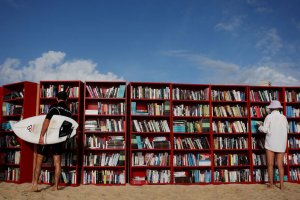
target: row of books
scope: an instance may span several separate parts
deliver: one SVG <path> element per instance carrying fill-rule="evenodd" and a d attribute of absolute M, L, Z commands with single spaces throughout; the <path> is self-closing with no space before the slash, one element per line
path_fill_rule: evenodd
<path fill-rule="evenodd" d="M 260 90 L 256 91 L 252 90 L 250 92 L 250 101 L 257 102 L 269 102 L 273 100 L 279 100 L 279 94 L 278 90 Z"/>
<path fill-rule="evenodd" d="M 285 94 L 285 101 L 288 102 L 300 102 L 300 91 L 290 90 L 292 91 L 286 91 Z"/>
<path fill-rule="evenodd" d="M 264 137 L 251 137 L 251 141 L 252 149 L 264 149 L 265 139 Z"/>
<path fill-rule="evenodd" d="M 232 106 L 230 105 L 226 105 L 224 106 L 214 106 L 213 109 L 213 116 L 220 117 L 244 117 L 248 115 L 247 108 L 239 105 Z M 209 117 L 209 114 L 208 115 Z"/>
<path fill-rule="evenodd" d="M 300 107 L 290 106 L 286 106 L 286 116 L 289 117 L 300 117 Z"/>
<path fill-rule="evenodd" d="M 136 132 L 170 132 L 170 129 L 167 120 L 134 120 L 132 121 L 133 125 L 133 130 Z"/>
<path fill-rule="evenodd" d="M 68 106 L 70 110 L 71 113 L 74 114 L 78 114 L 79 104 L 79 102 L 70 102 Z M 40 107 L 40 112 L 38 113 L 43 114 L 47 114 L 49 111 L 51 105 L 47 104 L 41 104 Z"/>
<path fill-rule="evenodd" d="M 7 147 L 19 147 L 20 145 L 18 141 L 17 142 L 17 137 L 14 135 L 4 135 L 6 136 L 1 136 L 0 139 L 0 148 Z"/>
<path fill-rule="evenodd" d="M 79 96 L 79 87 L 74 86 L 74 87 L 61 84 L 59 85 L 50 85 L 47 87 L 44 85 L 42 85 L 41 92 L 41 97 L 47 98 L 51 98 L 56 97 L 56 94 L 61 91 L 64 91 L 68 93 L 68 97 L 73 98 L 78 98 Z"/>
<path fill-rule="evenodd" d="M 175 100 L 188 100 L 201 101 L 205 101 L 209 99 L 209 88 L 207 88 L 200 90 L 191 90 L 187 89 L 173 88 L 172 91 L 172 98 Z"/>
<path fill-rule="evenodd" d="M 123 118 L 119 119 L 98 119 L 100 118 L 96 119 L 86 120 L 84 124 L 85 131 L 92 131 L 109 132 L 123 132 L 125 129 L 125 122 Z"/>
<path fill-rule="evenodd" d="M 231 121 L 233 122 L 227 121 L 213 121 L 212 124 L 212 128 L 214 133 L 247 133 L 247 124 L 246 126 L 245 122 L 239 120 L 237 121 Z"/>
<path fill-rule="evenodd" d="M 187 137 L 183 138 L 179 137 L 174 137 L 174 149 L 210 149 L 209 141 L 207 137 L 203 136 L 204 137 Z"/>
<path fill-rule="evenodd" d="M 209 118 L 203 118 L 200 120 L 195 121 L 181 120 L 174 120 L 173 123 L 173 132 L 176 133 L 194 133 L 209 132 L 210 130 L 210 123 Z"/>
<path fill-rule="evenodd" d="M 250 182 L 251 182 L 251 174 L 249 169 L 233 170 L 221 169 L 223 170 L 218 170 L 214 171 L 214 182 L 232 183 Z"/>
<path fill-rule="evenodd" d="M 89 153 L 88 155 L 84 155 L 84 160 L 83 165 L 86 166 L 124 166 L 125 162 L 125 157 L 124 153 L 109 153 L 95 154 Z"/>
<path fill-rule="evenodd" d="M 134 149 L 170 149 L 171 147 L 170 142 L 168 138 L 163 136 L 153 137 L 142 137 L 139 135 L 132 135 L 131 140 L 131 147 Z"/>
<path fill-rule="evenodd" d="M 217 149 L 248 149 L 248 138 L 242 137 L 215 137 L 214 140 L 214 148 Z"/>
<path fill-rule="evenodd" d="M 124 85 L 114 86 L 106 88 L 107 87 L 100 87 L 96 86 L 86 85 L 87 93 L 88 95 L 89 93 L 89 97 L 96 98 L 124 98 L 125 96 L 125 92 L 126 86 Z"/>
<path fill-rule="evenodd" d="M 2 104 L 2 114 L 3 116 L 14 115 L 21 115 L 23 110 L 23 107 L 20 105 L 15 105 L 10 103 L 4 102 Z"/>
<path fill-rule="evenodd" d="M 289 132 L 292 133 L 300 133 L 300 121 L 289 121 Z"/>
<path fill-rule="evenodd" d="M 214 154 L 214 165 L 217 166 L 235 166 L 244 165 L 248 165 L 250 164 L 248 158 L 248 156 L 244 154 L 225 154 L 217 155 L 219 154 Z"/>
<path fill-rule="evenodd" d="M 167 116 L 170 115 L 170 103 L 169 101 L 165 101 L 161 103 L 138 103 L 134 101 L 132 102 L 131 103 L 131 114 L 134 115 L 146 115 L 159 116 L 163 115 Z"/>
<path fill-rule="evenodd" d="M 264 106 L 251 106 L 250 111 L 250 116 L 253 117 L 262 118 L 267 116 L 268 115 L 267 108 Z"/>
<path fill-rule="evenodd" d="M 173 166 L 178 166 L 176 167 L 183 166 L 211 166 L 211 158 L 210 154 L 204 154 L 196 153 L 198 154 L 191 153 L 187 153 L 189 154 L 174 154 L 173 157 Z"/>
<path fill-rule="evenodd" d="M 262 165 L 266 166 L 267 162 L 266 161 L 266 155 L 264 154 L 258 154 L 252 153 L 252 155 L 253 165 L 258 166 Z"/>
<path fill-rule="evenodd" d="M 0 163 L 5 164 L 19 164 L 20 162 L 20 152 L 19 150 L 17 151 L 10 151 L 2 152 L 0 155 Z"/>
<path fill-rule="evenodd" d="M 245 93 L 244 91 L 232 90 L 223 90 L 225 91 L 217 90 L 212 90 L 212 94 L 211 97 L 213 101 L 245 101 L 246 97 Z"/>
<path fill-rule="evenodd" d="M 132 153 L 132 166 L 169 166 L 170 164 L 170 156 L 168 152 L 158 153 L 147 153 L 145 154 L 141 152 L 135 152 L 137 153 Z"/>
<path fill-rule="evenodd" d="M 19 181 L 20 177 L 20 169 L 18 168 L 11 167 L 7 167 L 6 169 L 0 172 L 0 181 L 15 181 L 13 182 Z"/>
<path fill-rule="evenodd" d="M 125 184 L 125 171 L 104 170 L 88 170 L 90 171 L 84 170 L 83 175 L 83 184 Z"/>
<path fill-rule="evenodd" d="M 126 112 L 125 107 L 125 103 L 122 102 L 120 103 L 111 104 L 113 103 L 107 103 L 97 102 L 97 104 L 91 109 L 85 109 L 85 114 L 88 115 L 124 115 Z M 86 106 L 90 106 L 92 105 L 88 105 Z"/>
<path fill-rule="evenodd" d="M 267 182 L 269 181 L 268 172 L 267 174 L 267 169 L 255 169 L 254 168 L 253 173 L 254 182 Z M 274 174 L 273 179 L 274 181 L 278 181 L 280 180 L 279 177 L 279 171 L 276 167 L 276 169 L 274 169 Z M 288 180 L 288 176 L 286 175 L 284 175 L 283 180 L 286 181 Z M 292 170 L 291 168 L 290 173 Z"/>
<path fill-rule="evenodd" d="M 61 174 L 60 181 L 66 184 L 76 184 L 77 182 L 77 175 L 75 170 L 70 170 L 72 171 L 66 171 L 68 172 L 62 171 Z M 40 175 L 39 180 L 42 184 L 43 183 L 49 184 L 54 182 L 55 174 L 55 172 L 53 171 L 46 170 L 42 170 Z"/>
<path fill-rule="evenodd" d="M 61 158 L 61 166 L 76 166 L 77 162 L 77 154 L 75 153 L 62 153 Z"/>
<path fill-rule="evenodd" d="M 146 86 L 131 86 L 131 98 L 134 99 L 170 99 L 170 89 L 169 87 L 161 88 L 154 88 Z"/>
<path fill-rule="evenodd" d="M 23 98 L 24 96 L 24 91 L 11 91 L 10 93 L 6 94 L 3 96 L 3 100 L 6 101 L 19 98 Z"/>
<path fill-rule="evenodd" d="M 300 153 L 294 153 L 292 155 L 291 153 L 288 157 L 290 166 L 291 165 L 300 165 Z"/>
<path fill-rule="evenodd" d="M 7 131 L 12 131 L 11 125 L 10 125 L 9 121 L 5 122 L 2 122 L 1 125 L 2 130 Z"/>
<path fill-rule="evenodd" d="M 293 149 L 299 149 L 300 147 L 300 138 L 298 137 L 299 138 L 295 137 L 289 137 L 288 140 L 288 148 Z"/>
<path fill-rule="evenodd" d="M 162 184 L 166 183 L 170 183 L 171 177 L 171 171 L 169 170 L 148 170 L 147 168 L 146 173 L 146 179 L 148 183 L 153 184 L 158 184 L 158 183 Z"/>
<path fill-rule="evenodd" d="M 289 174 L 290 172 L 291 181 L 300 181 L 300 168 L 291 168 Z"/>
<path fill-rule="evenodd" d="M 177 183 L 211 183 L 212 174 L 211 170 L 190 170 L 186 171 L 175 171 L 174 174 L 174 182 Z"/>
<path fill-rule="evenodd" d="M 173 108 L 173 115 L 176 116 L 184 116 L 189 117 L 187 116 L 204 117 L 208 117 L 210 114 L 210 106 L 208 105 L 203 104 L 191 105 L 186 105 L 183 104 L 179 105 L 174 105 Z"/>
<path fill-rule="evenodd" d="M 107 136 L 107 137 L 99 135 L 84 135 L 84 147 L 86 148 L 90 148 L 109 149 L 124 149 L 125 147 L 125 143 L 124 136 Z"/>

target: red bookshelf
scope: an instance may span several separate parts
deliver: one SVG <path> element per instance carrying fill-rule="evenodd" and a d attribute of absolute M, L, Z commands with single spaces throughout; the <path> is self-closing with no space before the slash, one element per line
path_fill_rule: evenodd
<path fill-rule="evenodd" d="M 295 182 L 300 183 L 300 128 L 300 87 L 285 87 L 284 90 L 285 114 L 289 123 L 288 142 L 287 149 L 288 159 L 287 157 L 288 167 L 288 171 L 289 181 L 291 182 Z"/>
<path fill-rule="evenodd" d="M 56 97 L 57 92 L 61 91 L 65 91 L 69 93 L 69 95 L 67 103 L 72 113 L 72 118 L 78 122 L 79 126 L 77 129 L 77 134 L 69 141 L 64 143 L 65 150 L 61 157 L 62 173 L 60 184 L 65 185 L 77 186 L 80 182 L 81 160 L 82 157 L 80 149 L 81 149 L 82 121 L 83 97 L 83 88 L 84 86 L 82 82 L 77 80 L 63 81 L 40 81 L 39 90 L 39 115 L 47 114 L 50 104 L 56 103 Z M 41 183 L 52 184 L 52 180 L 54 176 L 54 169 L 52 156 L 49 156 L 48 160 L 42 164 Z"/>
<path fill-rule="evenodd" d="M 1 100 L 1 108 L 2 106 L 0 117 L 1 126 L 0 135 L 0 180 L 9 182 L 20 183 L 27 182 L 31 182 L 32 178 L 33 166 L 33 158 L 34 146 L 31 144 L 20 139 L 13 133 L 9 124 L 9 121 L 16 121 L 36 115 L 36 108 L 37 84 L 32 82 L 25 81 L 6 85 L 3 85 L 0 91 Z"/>
<path fill-rule="evenodd" d="M 250 139 L 248 125 L 248 90 L 247 86 L 237 85 L 211 85 L 211 99 L 212 109 L 211 114 L 212 118 L 213 152 L 213 161 L 214 182 L 215 184 L 226 183 L 250 183 L 251 181 L 250 157 L 249 144 Z"/>
<path fill-rule="evenodd" d="M 107 82 L 90 81 L 85 82 L 84 97 L 84 114 L 83 145 L 82 184 L 105 185 L 125 185 L 126 181 L 126 152 L 126 112 L 127 108 L 126 95 L 126 82 L 122 81 Z"/>
<path fill-rule="evenodd" d="M 138 185 L 143 184 L 168 184 L 172 183 L 171 175 L 172 167 L 172 150 L 173 143 L 171 131 L 172 127 L 171 110 L 171 84 L 167 83 L 146 83 L 132 82 L 128 84 L 128 117 L 129 149 L 129 183 Z"/>
<path fill-rule="evenodd" d="M 171 134 L 173 142 L 172 151 L 173 156 L 172 167 L 172 179 L 174 184 L 207 184 L 212 183 L 212 164 L 213 160 L 212 153 L 212 140 L 210 132 L 211 105 L 210 100 L 210 85 L 186 84 L 172 84 L 171 113 L 172 134 Z"/>
<path fill-rule="evenodd" d="M 249 86 L 249 107 L 250 117 L 249 121 L 251 129 L 251 149 L 253 177 L 253 183 L 263 183 L 268 182 L 267 166 L 264 145 L 265 134 L 258 131 L 258 127 L 255 121 L 264 121 L 264 119 L 268 114 L 266 106 L 268 106 L 272 100 L 276 100 L 280 101 L 283 106 L 285 105 L 284 100 L 284 92 L 283 87 L 271 86 Z M 277 167 L 275 165 L 274 174 L 274 181 L 279 181 L 279 176 Z M 286 182 L 288 179 L 288 173 L 286 158 L 285 156 L 285 176 L 284 178 Z"/>

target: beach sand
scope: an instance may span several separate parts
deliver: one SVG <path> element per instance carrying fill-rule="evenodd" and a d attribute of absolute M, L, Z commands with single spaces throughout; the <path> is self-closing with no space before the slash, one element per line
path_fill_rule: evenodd
<path fill-rule="evenodd" d="M 265 199 L 272 200 L 300 200 L 300 184 L 290 183 L 285 183 L 286 189 L 282 191 L 276 187 L 269 189 L 263 184 L 235 184 L 213 185 L 154 185 L 134 186 L 127 184 L 124 186 L 105 186 L 85 185 L 81 185 L 77 187 L 62 187 L 57 191 L 51 191 L 50 186 L 48 185 L 39 185 L 40 192 L 27 192 L 31 185 L 30 183 L 19 184 L 0 182 L 0 199 L 8 199 L 21 200 L 25 199 L 38 200 L 62 199 L 69 200 L 99 200 L 112 200 L 116 199 L 129 200 L 129 199 L 136 200 L 151 200 L 155 199 L 164 200 L 197 200 L 201 199 L 206 200 L 235 200 L 239 199 L 248 200 L 261 200 Z"/>

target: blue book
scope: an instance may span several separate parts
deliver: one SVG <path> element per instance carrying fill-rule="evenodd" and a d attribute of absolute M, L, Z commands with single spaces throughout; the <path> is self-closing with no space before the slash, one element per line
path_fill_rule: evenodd
<path fill-rule="evenodd" d="M 136 102 L 131 102 L 131 114 L 136 114 Z"/>
<path fill-rule="evenodd" d="M 127 86 L 123 85 L 120 85 L 118 89 L 117 98 L 124 98 L 125 96 L 125 87 Z"/>

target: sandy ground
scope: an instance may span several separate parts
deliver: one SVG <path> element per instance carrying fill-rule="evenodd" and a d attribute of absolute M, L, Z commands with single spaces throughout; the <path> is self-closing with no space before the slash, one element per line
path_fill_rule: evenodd
<path fill-rule="evenodd" d="M 77 187 L 62 187 L 57 191 L 51 191 L 49 185 L 39 185 L 40 192 L 27 192 L 31 185 L 30 183 L 19 184 L 0 182 L 0 199 L 8 199 L 21 200 L 25 199 L 40 200 L 56 199 L 77 200 L 95 200 L 93 199 L 109 200 L 120 199 L 125 200 L 129 199 L 136 200 L 148 200 L 152 199 L 167 200 L 183 200 L 187 199 L 189 200 L 198 199 L 208 200 L 212 199 L 233 200 L 241 199 L 246 200 L 260 200 L 264 199 L 273 200 L 300 200 L 300 184 L 286 183 L 286 188 L 283 192 L 276 187 L 271 189 L 267 189 L 266 185 L 260 184 L 235 184 L 213 185 L 155 185 L 133 186 L 128 184 L 124 186 L 105 186 L 85 185 L 81 185 Z"/>

